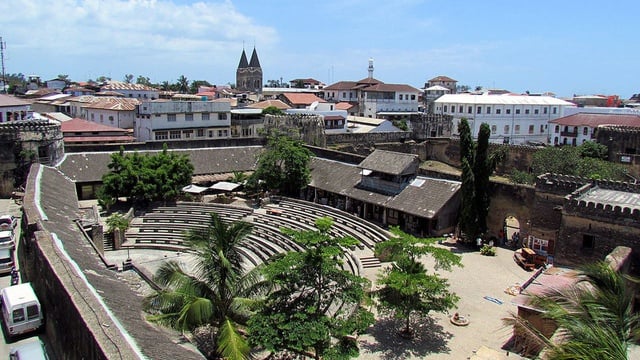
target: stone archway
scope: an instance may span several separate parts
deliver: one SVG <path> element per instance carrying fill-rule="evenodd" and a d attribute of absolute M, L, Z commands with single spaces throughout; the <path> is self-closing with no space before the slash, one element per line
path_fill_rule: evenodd
<path fill-rule="evenodd" d="M 520 234 L 521 226 L 520 221 L 513 215 L 508 215 L 504 220 L 503 232 L 504 238 L 505 243 L 510 241 L 514 239 L 514 234 Z"/>

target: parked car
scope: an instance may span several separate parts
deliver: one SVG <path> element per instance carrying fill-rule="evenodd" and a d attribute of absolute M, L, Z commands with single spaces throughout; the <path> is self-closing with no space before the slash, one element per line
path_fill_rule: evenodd
<path fill-rule="evenodd" d="M 14 230 L 17 224 L 17 219 L 15 216 L 7 214 L 8 215 L 4 215 L 0 216 L 0 230 Z"/>
<path fill-rule="evenodd" d="M 3 230 L 5 231 L 0 231 L 0 248 L 14 248 L 15 246 L 14 236 L 13 231 L 9 230 Z"/>
<path fill-rule="evenodd" d="M 47 360 L 49 359 L 43 342 L 37 337 L 32 338 L 28 339 L 30 341 L 21 344 L 10 349 L 9 358 L 11 360 Z"/>

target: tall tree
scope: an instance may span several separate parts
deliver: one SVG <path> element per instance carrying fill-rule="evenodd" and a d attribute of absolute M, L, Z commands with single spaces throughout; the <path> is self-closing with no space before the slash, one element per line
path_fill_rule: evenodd
<path fill-rule="evenodd" d="M 458 296 L 448 290 L 448 281 L 435 272 L 429 275 L 427 268 L 420 261 L 422 257 L 428 255 L 434 258 L 436 265 L 434 270 L 442 269 L 450 271 L 453 266 L 462 266 L 460 256 L 455 254 L 448 250 L 434 245 L 438 239 L 418 238 L 403 232 L 397 227 L 392 227 L 391 232 L 396 236 L 387 241 L 376 244 L 375 254 L 393 262 L 392 266 L 380 272 L 378 284 L 382 287 L 373 294 L 379 299 L 378 308 L 382 313 L 390 313 L 399 319 L 404 320 L 404 327 L 400 333 L 404 336 L 412 336 L 411 323 L 411 315 L 428 316 L 430 311 L 445 312 L 454 307 L 458 300 Z"/>
<path fill-rule="evenodd" d="M 559 342 L 555 342 L 546 337 L 526 320 L 515 316 L 503 319 L 506 325 L 514 326 L 516 332 L 524 335 L 524 339 L 529 346 L 546 349 L 546 359 L 579 359 L 586 360 L 609 359 L 627 359 L 630 345 L 640 340 L 640 314 L 634 311 L 634 287 L 638 284 L 638 279 L 632 279 L 614 270 L 606 262 L 599 262 L 582 268 L 576 284 L 563 289 L 549 288 L 546 293 L 533 298 L 531 305 L 541 310 L 544 317 L 553 321 L 559 328 L 555 331 L 560 333 Z"/>
<path fill-rule="evenodd" d="M 180 93 L 187 94 L 189 91 L 189 80 L 183 75 L 182 75 L 178 78 L 177 83 L 178 90 Z"/>
<path fill-rule="evenodd" d="M 131 83 L 133 81 L 134 75 L 132 74 L 125 74 L 124 78 L 124 82 L 127 83 Z"/>
<path fill-rule="evenodd" d="M 478 135 L 478 139 L 473 166 L 475 195 L 474 198 L 474 208 L 476 212 L 477 226 L 479 233 L 482 234 L 487 231 L 486 219 L 488 215 L 490 202 L 489 191 L 490 185 L 489 178 L 492 173 L 494 168 L 490 162 L 489 153 L 489 139 L 491 132 L 490 127 L 487 123 L 483 123 L 480 127 Z"/>
<path fill-rule="evenodd" d="M 191 82 L 190 89 L 190 93 L 193 94 L 199 93 L 198 92 L 199 88 L 203 86 L 207 87 L 211 87 L 212 86 L 208 81 L 204 80 L 195 80 Z"/>
<path fill-rule="evenodd" d="M 216 213 L 212 213 L 210 222 L 207 228 L 189 230 L 185 240 L 193 252 L 196 263 L 191 273 L 184 269 L 176 260 L 163 263 L 157 271 L 154 279 L 164 288 L 145 299 L 145 309 L 151 313 L 150 320 L 181 330 L 191 330 L 204 325 L 211 325 L 215 330 L 214 336 L 217 354 L 212 354 L 228 359 L 247 359 L 250 349 L 240 330 L 242 325 L 246 323 L 251 313 L 250 309 L 256 298 L 264 294 L 265 287 L 256 268 L 247 272 L 241 249 L 252 229 L 252 225 L 241 220 L 227 225 Z"/>
<path fill-rule="evenodd" d="M 271 351 L 289 350 L 319 359 L 323 357 L 346 357 L 357 356 L 357 344 L 346 337 L 365 330 L 374 320 L 373 315 L 361 306 L 365 298 L 365 288 L 369 285 L 367 280 L 351 273 L 343 268 L 347 260 L 347 255 L 344 249 L 356 244 L 357 240 L 350 238 L 335 238 L 330 235 L 332 220 L 328 218 L 321 218 L 316 221 L 317 231 L 302 231 L 284 230 L 282 231 L 307 250 L 300 252 L 290 252 L 266 265 L 264 275 L 274 289 L 268 296 L 260 310 L 249 321 L 250 341 Z"/>
<path fill-rule="evenodd" d="M 275 134 L 270 136 L 267 144 L 266 151 L 259 156 L 257 168 L 252 177 L 264 181 L 267 188 L 273 190 L 278 190 L 286 195 L 294 196 L 298 196 L 301 189 L 305 188 L 308 184 L 310 180 L 310 173 L 309 164 L 312 154 L 301 142 L 282 135 Z"/>
<path fill-rule="evenodd" d="M 145 77 L 141 75 L 139 75 L 136 80 L 136 84 L 148 86 L 152 86 L 152 84 L 149 77 Z"/>

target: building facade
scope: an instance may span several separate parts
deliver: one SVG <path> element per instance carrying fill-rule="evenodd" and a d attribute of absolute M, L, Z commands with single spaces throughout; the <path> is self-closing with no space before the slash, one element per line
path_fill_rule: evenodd
<path fill-rule="evenodd" d="M 551 143 L 554 145 L 571 145 L 576 146 L 582 144 L 587 141 L 596 141 L 596 130 L 601 126 L 620 126 L 630 128 L 636 128 L 640 129 L 640 114 L 618 114 L 596 113 L 577 113 L 571 115 L 552 120 L 550 122 Z M 609 143 L 608 138 L 605 144 Z"/>
<path fill-rule="evenodd" d="M 109 81 L 106 85 L 102 86 L 100 90 L 102 92 L 116 92 L 121 94 L 125 97 L 130 98 L 135 98 L 141 100 L 154 100 L 159 98 L 159 90 L 145 85 L 132 83 L 128 83 L 116 81 Z"/>
<path fill-rule="evenodd" d="M 539 143 L 548 144 L 550 136 L 549 121 L 562 117 L 566 108 L 575 107 L 572 103 L 559 99 L 547 96 L 514 95 L 510 94 L 501 95 L 447 94 L 434 101 L 434 113 L 452 115 L 454 119 L 454 135 L 457 135 L 457 126 L 462 118 L 466 118 L 469 122 L 473 136 L 476 138 L 481 124 L 486 123 L 490 126 L 491 130 L 490 142 L 495 143 L 516 144 Z"/>
<path fill-rule="evenodd" d="M 263 85 L 263 72 L 258 57 L 256 49 L 254 48 L 249 62 L 245 52 L 243 49 L 238 67 L 236 73 L 236 90 L 257 93 L 261 92 Z"/>
<path fill-rule="evenodd" d="M 195 139 L 218 138 L 227 138 L 231 136 L 231 110 L 229 102 L 203 101 L 147 101 L 140 104 L 137 108 L 134 130 L 134 135 L 138 141 L 190 140 Z"/>
<path fill-rule="evenodd" d="M 9 122 L 19 120 L 28 120 L 31 116 L 31 104 L 25 101 L 9 95 L 0 94 L 0 123 Z"/>

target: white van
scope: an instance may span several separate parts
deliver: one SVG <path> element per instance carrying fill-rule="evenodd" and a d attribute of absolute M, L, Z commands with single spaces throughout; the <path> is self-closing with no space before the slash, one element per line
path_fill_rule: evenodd
<path fill-rule="evenodd" d="M 10 337 L 32 331 L 36 331 L 43 325 L 44 319 L 42 312 L 40 303 L 30 283 L 24 283 L 7 287 L 2 290 L 0 298 L 1 302 L 3 320 L 7 333 L 7 337 Z"/>
<path fill-rule="evenodd" d="M 15 265 L 14 263 L 13 250 L 10 248 L 0 248 L 0 274 L 3 274 L 10 273 L 12 269 Z"/>
<path fill-rule="evenodd" d="M 25 342 L 17 346 L 11 347 L 9 355 L 9 360 L 49 360 L 44 344 L 39 338 L 35 337 L 34 338 L 30 338 L 28 342 Z"/>

